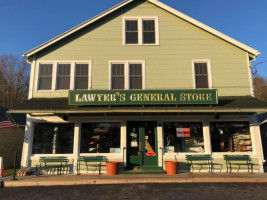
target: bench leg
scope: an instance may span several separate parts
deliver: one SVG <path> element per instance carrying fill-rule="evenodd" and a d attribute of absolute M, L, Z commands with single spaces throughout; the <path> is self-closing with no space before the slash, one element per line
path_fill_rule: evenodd
<path fill-rule="evenodd" d="M 101 175 L 101 163 L 100 161 L 99 168 L 99 175 Z"/>

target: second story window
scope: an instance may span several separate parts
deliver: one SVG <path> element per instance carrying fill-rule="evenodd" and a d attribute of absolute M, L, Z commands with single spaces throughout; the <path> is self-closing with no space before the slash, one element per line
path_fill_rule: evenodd
<path fill-rule="evenodd" d="M 112 64 L 112 84 L 111 82 L 112 86 L 112 89 L 116 90 L 117 89 L 125 89 L 125 83 L 124 68 L 124 64 Z"/>
<path fill-rule="evenodd" d="M 78 60 L 76 61 L 44 61 L 38 63 L 39 67 L 37 87 L 36 88 L 37 91 L 48 90 L 52 91 L 71 90 L 91 90 L 92 88 L 91 78 L 92 72 L 92 60 Z"/>
<path fill-rule="evenodd" d="M 69 90 L 70 88 L 70 71 L 71 65 L 69 64 L 58 64 L 57 79 L 57 90 Z"/>
<path fill-rule="evenodd" d="M 51 64 L 40 64 L 39 69 L 39 90 L 51 90 L 52 86 L 52 77 L 53 65 Z"/>
<path fill-rule="evenodd" d="M 113 90 L 140 90 L 145 89 L 145 75 L 144 77 L 145 69 L 145 61 L 111 61 L 110 64 L 110 89 Z"/>
<path fill-rule="evenodd" d="M 125 17 L 124 20 L 124 35 L 123 44 L 126 45 L 159 45 L 159 40 L 158 21 L 158 17 Z"/>
<path fill-rule="evenodd" d="M 130 69 L 130 89 L 142 89 L 142 64 L 131 64 L 129 65 Z"/>
<path fill-rule="evenodd" d="M 194 61 L 194 68 L 195 84 L 195 88 L 197 89 L 201 89 L 210 88 L 209 74 L 209 70 L 208 61 Z"/>
<path fill-rule="evenodd" d="M 89 73 L 89 65 L 87 64 L 76 64 L 75 79 L 75 89 L 79 89 L 83 90 L 88 89 Z"/>

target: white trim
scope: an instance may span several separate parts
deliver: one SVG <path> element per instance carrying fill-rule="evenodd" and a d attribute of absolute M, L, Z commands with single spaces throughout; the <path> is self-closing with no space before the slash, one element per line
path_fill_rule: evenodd
<path fill-rule="evenodd" d="M 250 54 L 246 53 L 246 58 L 248 70 L 248 74 L 250 87 L 251 96 L 253 97 L 255 96 L 254 93 L 254 88 L 253 77 L 252 73 L 251 64 L 249 59 L 249 55 Z"/>
<path fill-rule="evenodd" d="M 211 67 L 211 63 L 210 59 L 193 59 L 192 62 L 193 79 L 193 89 L 213 89 L 212 73 Z M 208 79 L 208 86 L 210 87 L 206 88 L 196 88 L 195 72 L 195 63 L 207 63 Z"/>
<path fill-rule="evenodd" d="M 64 91 L 75 90 L 75 77 L 76 79 L 75 73 L 76 69 L 75 71 L 76 64 L 88 64 L 88 86 L 88 90 L 91 90 L 92 88 L 92 60 L 77 60 L 73 61 L 65 60 L 61 60 L 57 61 L 42 61 L 36 62 L 37 68 L 37 72 L 38 76 L 37 79 L 35 92 L 41 93 L 42 92 L 53 92 L 58 91 L 62 92 Z M 70 85 L 69 89 L 65 90 L 60 90 L 56 89 L 57 87 L 57 78 L 58 64 L 69 64 L 71 65 L 70 74 Z M 39 90 L 39 86 L 40 70 L 40 64 L 51 64 L 53 65 L 52 78 L 52 83 L 51 90 Z"/>
<path fill-rule="evenodd" d="M 130 73 L 129 75 L 130 71 L 129 70 L 130 64 L 141 64 L 142 66 L 142 89 L 140 90 L 145 90 L 146 88 L 146 79 L 145 75 L 146 69 L 146 64 L 145 60 L 111 60 L 113 61 L 109 61 L 109 90 L 113 90 L 112 87 L 112 64 L 124 64 L 124 73 L 125 81 L 124 79 L 125 87 L 125 88 L 121 90 L 130 90 L 130 77 L 129 79 Z"/>
<path fill-rule="evenodd" d="M 75 80 L 76 76 L 74 75 L 76 75 L 75 71 L 76 73 L 75 66 L 76 68 L 76 63 L 72 62 L 70 68 L 70 88 L 69 86 L 70 90 L 74 90 L 75 86 Z"/>
<path fill-rule="evenodd" d="M 36 63 L 35 57 L 34 55 L 33 62 L 31 64 L 30 81 L 29 86 L 29 90 L 28 99 L 31 99 L 33 97 L 34 83 L 35 72 L 36 70 L 35 71 Z"/>
<path fill-rule="evenodd" d="M 240 48 L 255 56 L 259 56 L 261 53 L 255 49 L 252 48 L 226 35 L 200 22 L 166 5 L 156 0 L 146 0 L 149 2 L 167 11 L 188 22 L 214 35 Z M 62 39 L 83 28 L 104 17 L 113 12 L 134 1 L 135 0 L 126 0 L 96 16 L 84 22 L 69 30 L 50 40 L 25 53 L 23 55 L 24 57 L 28 57 L 53 44 Z"/>
<path fill-rule="evenodd" d="M 148 46 L 158 46 L 159 44 L 159 17 L 157 16 L 127 16 L 123 17 L 123 23 L 122 21 L 123 27 L 122 25 L 123 36 L 122 41 L 123 39 L 123 45 L 128 46 L 141 46 L 139 45 Z M 126 25 L 126 20 L 137 20 L 138 24 L 138 43 L 136 44 L 126 44 L 126 29 L 125 31 Z M 155 43 L 153 44 L 144 44 L 143 41 L 143 20 L 154 20 L 155 24 Z"/>

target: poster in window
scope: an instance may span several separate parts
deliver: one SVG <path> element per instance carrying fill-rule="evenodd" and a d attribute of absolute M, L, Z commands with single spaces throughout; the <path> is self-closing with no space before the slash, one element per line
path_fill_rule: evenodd
<path fill-rule="evenodd" d="M 176 128 L 176 136 L 179 137 L 184 137 L 184 132 L 183 128 Z"/>
<path fill-rule="evenodd" d="M 184 137 L 188 137 L 186 138 L 191 137 L 190 128 L 186 128 L 182 129 L 184 130 Z"/>

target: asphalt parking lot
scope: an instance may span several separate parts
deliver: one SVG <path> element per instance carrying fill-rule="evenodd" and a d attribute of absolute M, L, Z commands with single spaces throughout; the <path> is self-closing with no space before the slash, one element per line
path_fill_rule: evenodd
<path fill-rule="evenodd" d="M 0 189 L 0 199 L 3 200 L 28 199 L 26 200 L 54 199 L 58 200 L 62 199 L 67 200 L 77 199 L 81 200 L 85 199 L 87 200 L 91 199 L 98 200 L 128 200 L 132 199 L 137 200 L 146 200 L 151 199 L 155 200 L 159 199 L 162 200 L 166 199 L 170 200 L 174 199 L 191 200 L 189 199 L 206 200 L 227 200 L 234 199 L 251 200 L 256 199 L 267 200 L 267 191 L 266 193 L 267 184 L 265 183 L 258 184 L 258 183 L 249 184 L 243 183 L 184 183 L 182 184 L 135 184 L 113 185 L 94 185 L 72 186 L 63 186 L 41 187 L 25 187 L 3 188 Z"/>

